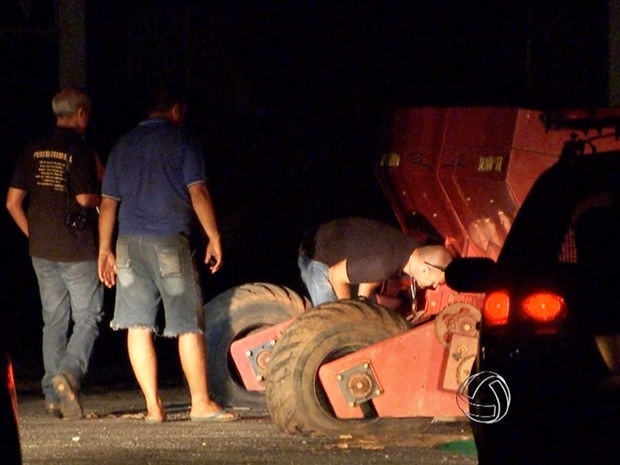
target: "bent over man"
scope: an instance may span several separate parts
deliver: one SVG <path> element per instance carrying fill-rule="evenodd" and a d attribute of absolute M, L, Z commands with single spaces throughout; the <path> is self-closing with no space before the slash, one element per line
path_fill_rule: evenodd
<path fill-rule="evenodd" d="M 43 326 L 42 348 L 45 373 L 41 382 L 46 404 L 46 413 L 67 419 L 82 418 L 83 412 L 78 398 L 81 381 L 87 371 L 93 346 L 97 337 L 103 302 L 103 289 L 97 275 L 97 247 L 96 242 L 97 214 L 95 209 L 99 203 L 97 172 L 94 152 L 88 148 L 83 139 L 88 124 L 91 107 L 90 99 L 80 90 L 68 88 L 57 93 L 52 100 L 52 108 L 56 118 L 56 127 L 49 133 L 31 143 L 19 157 L 7 196 L 7 207 L 16 224 L 29 239 L 29 251 L 38 282 L 42 306 Z M 70 337 L 67 336 L 71 319 L 74 323 Z M 24 205 L 27 196 L 28 208 Z"/>
<path fill-rule="evenodd" d="M 357 285 L 357 295 L 368 298 L 383 281 L 404 273 L 412 277 L 420 288 L 434 288 L 445 282 L 445 268 L 453 258 L 449 250 L 441 245 L 420 246 L 415 239 L 407 235 L 400 230 L 382 222 L 364 218 L 342 218 L 325 223 L 306 235 L 301 244 L 298 262 L 302 279 L 308 290 L 314 306 L 327 302 L 351 297 L 351 285 Z"/>

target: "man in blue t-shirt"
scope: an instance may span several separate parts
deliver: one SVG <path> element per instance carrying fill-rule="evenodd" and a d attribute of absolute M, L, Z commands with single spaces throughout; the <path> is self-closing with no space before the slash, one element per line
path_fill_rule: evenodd
<path fill-rule="evenodd" d="M 164 337 L 178 337 L 179 356 L 191 395 L 190 419 L 194 421 L 232 420 L 236 418 L 210 399 L 207 388 L 204 311 L 198 275 L 187 238 L 194 212 L 208 239 L 204 262 L 209 263 L 212 274 L 222 267 L 222 247 L 211 197 L 206 183 L 203 156 L 199 147 L 182 128 L 186 107 L 183 95 L 174 89 L 161 87 L 151 93 L 149 117 L 118 141 L 110 153 L 103 182 L 99 226 L 100 242 L 98 266 L 100 280 L 109 288 L 117 283 L 115 309 L 111 327 L 116 330 L 127 329 L 128 352 L 134 373 L 145 398 L 147 410 L 146 421 L 160 422 L 166 419 L 157 381 L 157 361 L 152 334 L 157 332 L 156 320 L 159 304 L 163 303 L 165 318 Z M 118 238 L 114 255 L 112 238 L 118 209 Z"/>

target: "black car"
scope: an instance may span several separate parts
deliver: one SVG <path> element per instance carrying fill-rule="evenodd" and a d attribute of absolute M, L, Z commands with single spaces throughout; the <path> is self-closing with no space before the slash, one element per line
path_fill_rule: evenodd
<path fill-rule="evenodd" d="M 459 390 L 458 399 L 467 404 L 480 464 L 620 464 L 620 291 L 620 157 L 619 153 L 567 154 L 537 179 L 519 211 L 496 262 L 482 258 L 455 259 L 446 272 L 447 284 L 459 291 L 484 292 L 479 350 L 471 375 Z"/>
<path fill-rule="evenodd" d="M 8 351 L 3 327 L 0 327 L 0 462 L 3 465 L 20 465 L 22 462 L 18 425 L 17 406 L 16 387 L 12 367 L 11 358 Z"/>

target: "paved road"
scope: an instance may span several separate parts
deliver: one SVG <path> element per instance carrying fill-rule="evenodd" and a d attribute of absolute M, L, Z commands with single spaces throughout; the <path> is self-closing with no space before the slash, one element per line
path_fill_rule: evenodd
<path fill-rule="evenodd" d="M 471 439 L 471 431 L 466 423 L 431 424 L 419 433 L 419 423 L 399 420 L 386 436 L 355 438 L 345 435 L 331 438 L 288 435 L 282 433 L 274 426 L 266 412 L 261 411 L 239 410 L 241 420 L 229 423 L 209 424 L 197 424 L 188 422 L 188 399 L 185 389 L 169 388 L 162 392 L 168 409 L 170 421 L 157 425 L 142 423 L 143 401 L 137 389 L 116 389 L 90 388 L 84 393 L 83 403 L 88 419 L 77 421 L 66 421 L 49 418 L 42 414 L 42 401 L 38 394 L 20 392 L 19 401 L 23 459 L 25 465 L 162 465 L 166 464 L 183 465 L 205 464 L 232 465 L 313 465 L 436 464 L 472 465 L 477 463 L 475 452 L 471 450 Z M 464 445 L 466 450 L 446 449 L 447 445 Z"/>

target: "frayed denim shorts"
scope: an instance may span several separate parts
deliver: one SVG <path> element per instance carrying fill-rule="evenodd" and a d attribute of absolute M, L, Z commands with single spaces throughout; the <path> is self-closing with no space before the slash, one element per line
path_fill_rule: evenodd
<path fill-rule="evenodd" d="M 187 238 L 181 234 L 161 237 L 130 235 L 119 235 L 116 246 L 117 280 L 114 316 L 110 324 L 112 329 L 149 328 L 165 337 L 174 337 L 186 333 L 202 333 L 205 328 L 205 318 L 199 279 L 196 265 Z M 157 314 L 163 305 L 163 319 Z M 163 321 L 163 328 L 157 325 Z"/>

